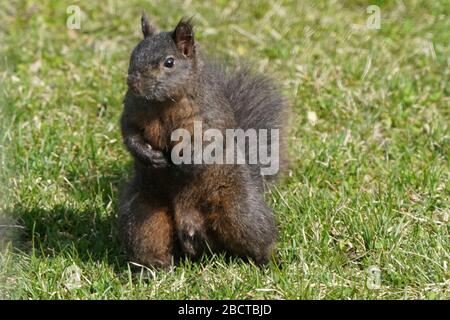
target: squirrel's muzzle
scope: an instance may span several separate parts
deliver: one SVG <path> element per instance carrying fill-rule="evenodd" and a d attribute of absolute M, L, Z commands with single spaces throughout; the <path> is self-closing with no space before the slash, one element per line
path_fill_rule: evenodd
<path fill-rule="evenodd" d="M 136 94 L 140 94 L 141 90 L 141 80 L 139 75 L 137 74 L 129 74 L 127 80 L 127 84 L 130 89 L 131 90 Z"/>

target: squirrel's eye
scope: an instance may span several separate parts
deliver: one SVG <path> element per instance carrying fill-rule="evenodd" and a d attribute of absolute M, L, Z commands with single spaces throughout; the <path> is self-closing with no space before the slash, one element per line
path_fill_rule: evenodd
<path fill-rule="evenodd" d="M 174 64 L 174 59 L 170 57 L 168 58 L 164 61 L 164 67 L 168 68 L 172 68 Z"/>

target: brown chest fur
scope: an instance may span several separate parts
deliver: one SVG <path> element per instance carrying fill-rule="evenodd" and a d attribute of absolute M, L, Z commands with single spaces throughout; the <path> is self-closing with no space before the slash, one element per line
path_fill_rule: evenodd
<path fill-rule="evenodd" d="M 137 120 L 142 130 L 144 139 L 156 150 L 163 150 L 171 147 L 178 142 L 177 141 L 171 142 L 171 135 L 174 130 L 181 128 L 188 130 L 192 136 L 194 128 L 194 120 L 200 120 L 198 116 L 198 107 L 193 102 L 186 98 L 184 98 L 174 103 L 166 104 L 157 106 L 153 109 L 137 116 Z"/>

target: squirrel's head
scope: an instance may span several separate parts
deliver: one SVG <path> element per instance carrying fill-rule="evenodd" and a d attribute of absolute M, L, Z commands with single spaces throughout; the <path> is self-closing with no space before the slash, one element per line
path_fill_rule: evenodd
<path fill-rule="evenodd" d="M 150 24 L 145 14 L 143 14 L 141 19 L 142 31 L 145 38 L 136 46 L 131 55 L 127 82 L 129 88 L 133 94 L 151 100 L 162 101 L 171 100 L 175 100 L 188 90 L 193 76 L 196 72 L 197 66 L 197 58 L 194 38 L 193 27 L 190 20 L 182 19 L 172 32 L 158 32 L 156 28 Z"/>

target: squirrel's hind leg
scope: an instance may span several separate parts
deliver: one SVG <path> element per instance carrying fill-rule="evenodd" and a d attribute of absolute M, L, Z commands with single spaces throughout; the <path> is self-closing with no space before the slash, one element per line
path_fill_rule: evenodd
<path fill-rule="evenodd" d="M 166 204 L 157 196 L 148 191 L 140 191 L 134 182 L 131 182 L 127 189 L 121 197 L 119 207 L 119 230 L 123 246 L 128 256 L 132 261 L 146 266 L 160 268 L 168 267 L 173 264 L 176 258 L 176 244 L 173 218 Z"/>
<path fill-rule="evenodd" d="M 212 204 L 213 209 L 211 213 L 207 215 L 206 223 L 211 229 L 211 238 L 215 239 L 227 252 L 242 258 L 249 258 L 254 261 L 257 265 L 262 265 L 268 263 L 274 251 L 277 234 L 277 230 L 272 210 L 265 203 L 261 192 L 252 186 L 251 182 L 247 181 L 247 186 L 238 184 L 228 190 L 224 188 L 220 191 L 220 195 Z"/>
<path fill-rule="evenodd" d="M 232 255 L 244 258 L 249 258 L 259 265 L 267 263 L 270 259 L 274 249 L 277 231 L 272 210 L 265 204 L 261 188 L 254 181 L 247 166 L 237 165 L 233 166 L 215 166 L 208 169 L 188 188 L 181 193 L 176 200 L 175 207 L 175 217 L 176 227 L 183 251 L 191 256 L 197 255 L 209 247 L 212 251 L 224 251 Z"/>

